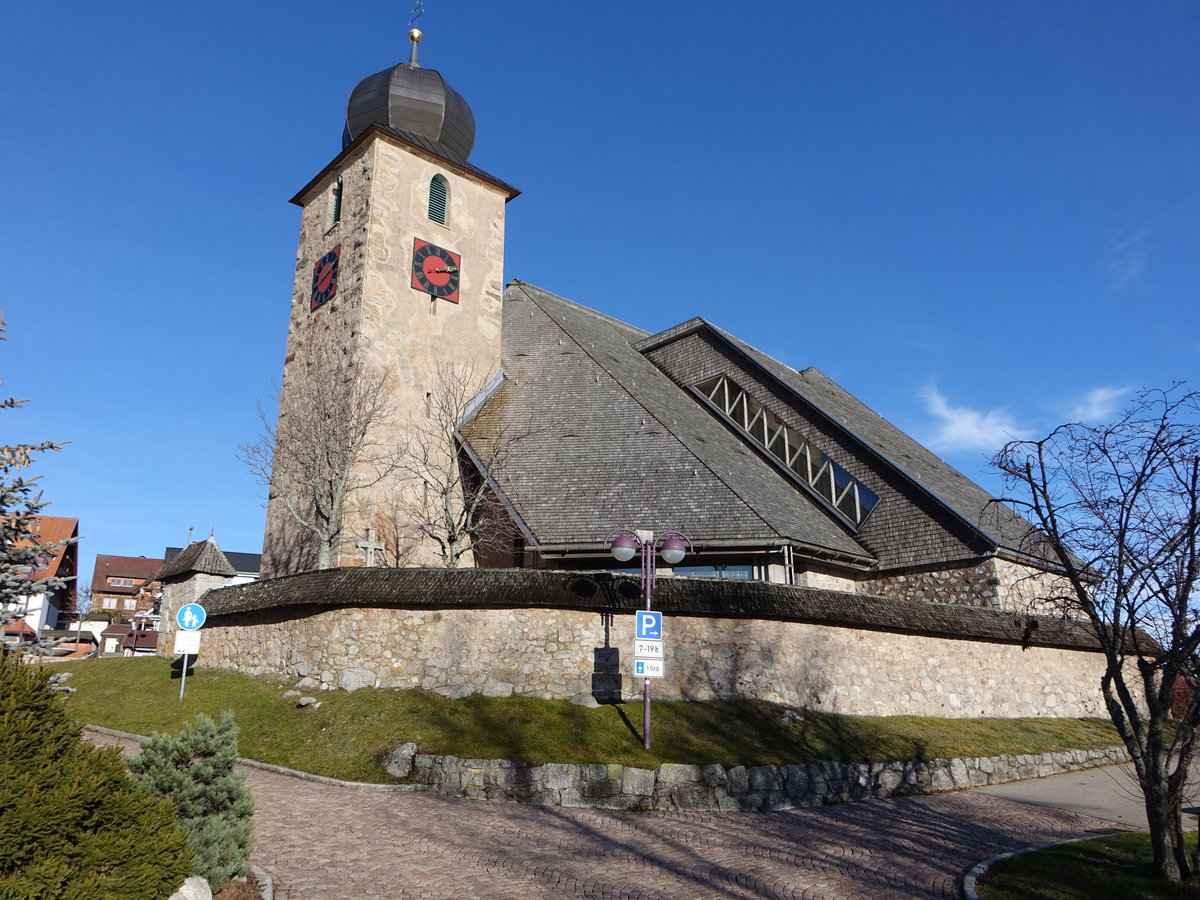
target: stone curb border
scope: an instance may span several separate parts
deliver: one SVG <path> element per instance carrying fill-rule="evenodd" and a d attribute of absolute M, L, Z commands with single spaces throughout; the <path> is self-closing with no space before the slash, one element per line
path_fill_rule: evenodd
<path fill-rule="evenodd" d="M 444 796 L 575 807 L 675 811 L 765 811 L 818 806 L 855 800 L 943 792 L 1055 774 L 1127 761 L 1125 747 L 1028 755 L 933 760 L 928 763 L 827 763 L 781 766 L 734 767 L 664 764 L 653 770 L 606 764 L 547 764 L 536 766 L 503 760 L 464 759 L 415 753 L 415 745 L 406 744 L 394 752 L 388 763 L 400 756 L 400 768 L 389 764 L 390 775 L 417 778 L 416 783 L 384 784 L 346 781 L 240 757 L 242 765 L 318 783 L 381 793 L 431 792 Z M 146 737 L 87 724 L 85 730 L 141 742 Z"/>
<path fill-rule="evenodd" d="M 937 759 L 926 762 L 852 763 L 829 762 L 779 766 L 731 767 L 663 764 L 654 769 L 604 764 L 529 764 L 500 760 L 466 759 L 417 753 L 415 744 L 404 744 L 389 757 L 384 768 L 395 777 L 412 779 L 417 785 L 443 796 L 530 803 L 536 805 L 644 810 L 757 812 L 818 806 L 856 800 L 944 792 L 1068 772 L 1128 760 L 1124 747 L 996 757 Z"/>
<path fill-rule="evenodd" d="M 964 900 L 979 900 L 976 885 L 990 867 L 1002 860 L 1032 852 L 1089 840 L 1099 839 L 1103 835 L 1092 835 L 1092 836 L 1038 845 L 1034 845 L 1008 852 L 996 855 L 977 864 L 964 876 L 963 888 Z"/>

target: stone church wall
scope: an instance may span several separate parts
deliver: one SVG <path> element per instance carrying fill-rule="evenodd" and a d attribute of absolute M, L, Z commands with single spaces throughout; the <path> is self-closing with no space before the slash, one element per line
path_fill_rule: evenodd
<path fill-rule="evenodd" d="M 1099 687 L 1104 657 L 1095 652 L 905 634 L 793 622 L 677 615 L 664 617 L 667 678 L 654 681 L 653 694 L 658 699 L 758 698 L 792 706 L 846 714 L 960 716 L 1104 716 Z M 641 680 L 632 678 L 633 615 L 562 609 L 403 609 L 349 606 L 288 614 L 280 609 L 215 616 L 206 627 L 200 664 L 260 674 L 278 673 L 319 682 L 322 688 L 419 687 L 454 697 L 477 693 L 493 696 L 525 695 L 591 703 L 597 662 L 618 651 L 624 698 L 640 696 Z"/>

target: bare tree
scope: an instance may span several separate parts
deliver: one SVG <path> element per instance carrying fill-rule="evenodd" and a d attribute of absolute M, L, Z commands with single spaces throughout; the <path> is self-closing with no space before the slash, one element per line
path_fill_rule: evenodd
<path fill-rule="evenodd" d="M 1004 498 L 1030 516 L 1064 574 L 1062 593 L 1041 599 L 1058 604 L 1063 612 L 1089 622 L 1107 663 L 1100 683 L 1107 709 L 1130 755 L 1143 796 L 1151 834 L 1156 876 L 1175 883 L 1195 878 L 1199 853 L 1189 860 L 1184 848 L 1181 812 L 1183 792 L 1195 752 L 1200 710 L 1200 695 L 1194 691 L 1173 728 L 1169 721 L 1176 682 L 1192 679 L 1197 671 L 1200 631 L 1196 592 L 1200 571 L 1200 394 L 1175 387 L 1142 392 L 1116 422 L 1098 428 L 1077 423 L 1059 427 L 1043 440 L 1010 442 L 992 462 L 1004 474 L 1011 496 Z"/>
<path fill-rule="evenodd" d="M 370 369 L 325 338 L 308 353 L 306 369 L 289 381 L 281 392 L 277 424 L 259 407 L 263 431 L 257 440 L 239 446 L 239 457 L 268 491 L 268 503 L 278 503 L 295 525 L 316 542 L 316 568 L 336 566 L 350 497 L 377 485 L 395 473 L 398 458 L 396 449 L 386 441 L 393 414 L 387 375 Z"/>
<path fill-rule="evenodd" d="M 385 520 L 384 531 L 400 548 L 405 533 L 435 544 L 442 567 L 457 568 L 466 554 L 502 550 L 511 535 L 507 516 L 500 512 L 491 479 L 504 470 L 516 445 L 528 432 L 528 428 L 514 421 L 504 406 L 502 377 L 483 369 L 473 361 L 462 363 L 440 361 L 436 366 L 425 409 L 410 416 L 407 440 L 398 464 L 402 489 L 390 498 L 388 508 L 376 511 L 376 521 Z"/>

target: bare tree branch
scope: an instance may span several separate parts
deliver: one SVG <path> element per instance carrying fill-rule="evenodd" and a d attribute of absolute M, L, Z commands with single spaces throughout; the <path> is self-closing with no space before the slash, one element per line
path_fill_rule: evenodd
<path fill-rule="evenodd" d="M 457 568 L 467 554 L 501 550 L 508 534 L 505 529 L 490 527 L 497 498 L 488 480 L 507 467 L 513 450 L 529 430 L 504 414 L 502 378 L 473 362 L 438 361 L 424 410 L 414 410 L 408 420 L 407 441 L 398 460 L 399 489 L 374 516 L 391 558 L 403 558 L 406 535 L 408 554 L 421 541 L 432 544 L 442 567 Z"/>
<path fill-rule="evenodd" d="M 278 419 L 275 423 L 259 406 L 263 431 L 257 440 L 239 446 L 239 458 L 268 490 L 268 503 L 278 503 L 293 523 L 316 542 L 316 568 L 336 566 L 349 501 L 356 493 L 366 491 L 395 473 L 398 462 L 397 449 L 385 441 L 394 413 L 386 374 L 370 370 L 323 334 L 305 356 L 307 369 L 294 375 L 280 394 Z"/>
<path fill-rule="evenodd" d="M 1200 575 L 1200 394 L 1175 385 L 1168 389 L 1143 391 L 1116 422 L 1101 427 L 1068 423 L 1041 440 L 1010 442 L 992 462 L 1005 477 L 1013 503 L 1035 523 L 1070 585 L 1064 611 L 1091 624 L 1107 663 L 1101 686 L 1108 712 L 1129 751 L 1144 796 L 1158 877 L 1177 882 L 1191 879 L 1195 873 L 1183 848 L 1181 806 L 1183 791 L 1196 747 L 1200 708 L 1195 692 L 1200 666 L 1200 627 L 1196 591 Z M 1181 683 L 1190 685 L 1194 693 L 1178 722 L 1168 723 L 1176 688 Z"/>

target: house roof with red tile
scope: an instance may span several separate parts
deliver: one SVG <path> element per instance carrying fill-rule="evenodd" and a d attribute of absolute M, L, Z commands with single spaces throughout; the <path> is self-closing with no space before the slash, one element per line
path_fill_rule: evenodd
<path fill-rule="evenodd" d="M 68 542 L 73 538 L 78 538 L 78 518 L 51 516 L 36 516 L 29 529 L 36 537 L 36 543 L 54 548 L 53 556 L 47 555 L 47 564 L 35 572 L 33 576 L 35 580 L 57 576 L 69 546 Z M 21 546 L 31 542 L 20 541 Z"/>

